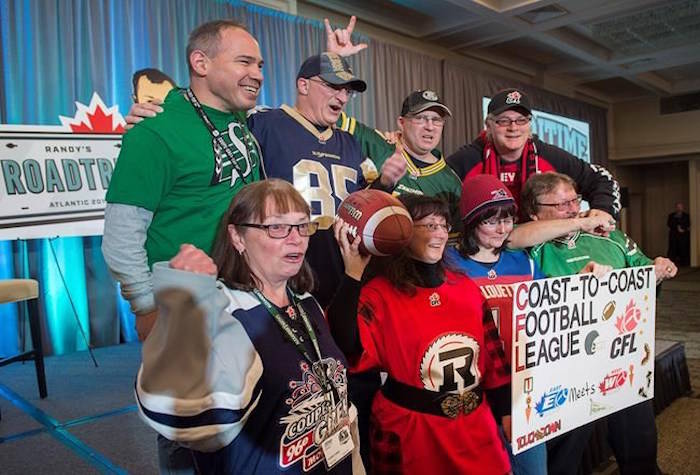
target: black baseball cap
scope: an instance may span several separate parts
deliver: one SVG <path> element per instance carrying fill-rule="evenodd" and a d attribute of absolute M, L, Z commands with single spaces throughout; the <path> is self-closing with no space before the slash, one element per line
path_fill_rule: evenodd
<path fill-rule="evenodd" d="M 443 113 L 442 115 L 452 116 L 452 114 L 448 107 L 441 102 L 437 93 L 431 90 L 419 90 L 413 92 L 406 97 L 402 105 L 401 116 L 417 114 L 428 109 L 435 108 L 440 109 Z"/>
<path fill-rule="evenodd" d="M 363 92 L 366 90 L 367 86 L 366 82 L 354 76 L 347 60 L 338 54 L 325 52 L 319 55 L 312 56 L 305 60 L 301 66 L 296 78 L 309 78 L 318 76 L 325 81 L 330 84 L 342 86 L 347 85 L 351 87 L 354 91 Z"/>
<path fill-rule="evenodd" d="M 526 114 L 524 115 L 532 115 L 530 103 L 529 99 L 525 93 L 520 90 L 512 88 L 500 91 L 494 95 L 489 103 L 487 110 L 488 114 L 493 115 L 497 115 L 508 110 L 517 109 Z"/>

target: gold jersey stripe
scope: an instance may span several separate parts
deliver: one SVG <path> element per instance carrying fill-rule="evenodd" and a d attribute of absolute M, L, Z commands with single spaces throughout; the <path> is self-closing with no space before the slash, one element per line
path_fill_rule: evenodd
<path fill-rule="evenodd" d="M 443 157 L 441 156 L 438 161 L 425 168 L 421 168 L 417 167 L 411 158 L 405 150 L 403 150 L 402 154 L 404 158 L 407 163 L 407 167 L 410 174 L 414 176 L 428 176 L 436 173 L 445 168 L 447 165 Z"/>
<path fill-rule="evenodd" d="M 294 119 L 308 131 L 318 138 L 321 141 L 326 142 L 332 137 L 333 133 L 333 129 L 330 127 L 321 132 L 309 121 L 304 117 L 295 109 L 285 104 L 284 103 L 281 107 L 282 110 Z"/>

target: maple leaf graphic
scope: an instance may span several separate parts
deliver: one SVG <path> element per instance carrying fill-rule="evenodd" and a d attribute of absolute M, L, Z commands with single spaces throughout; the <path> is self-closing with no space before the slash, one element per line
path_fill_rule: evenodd
<path fill-rule="evenodd" d="M 93 114 L 87 113 L 87 122 L 82 122 L 78 125 L 74 124 L 70 124 L 71 130 L 76 133 L 123 133 L 124 129 L 120 124 L 114 129 L 112 125 L 112 115 L 106 115 L 102 109 L 98 107 Z"/>
<path fill-rule="evenodd" d="M 625 309 L 625 313 L 616 318 L 615 326 L 621 334 L 633 331 L 636 327 L 641 318 L 641 310 L 637 308 L 632 298 Z"/>
<path fill-rule="evenodd" d="M 89 106 L 76 102 L 77 111 L 74 117 L 58 116 L 64 127 L 75 133 L 97 133 L 120 134 L 125 132 L 125 122 L 118 110 L 118 106 L 107 107 L 97 93 L 93 93 Z"/>

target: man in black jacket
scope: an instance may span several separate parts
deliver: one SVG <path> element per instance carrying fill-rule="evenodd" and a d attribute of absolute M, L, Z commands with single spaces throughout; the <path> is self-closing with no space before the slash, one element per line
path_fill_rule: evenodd
<path fill-rule="evenodd" d="M 541 172 L 554 171 L 568 175 L 576 182 L 578 188 L 591 207 L 590 213 L 606 213 L 611 221 L 617 218 L 620 208 L 619 186 L 609 172 L 602 167 L 588 163 L 555 146 L 547 144 L 532 135 L 531 128 L 532 113 L 529 98 L 519 89 L 506 89 L 495 94 L 489 104 L 485 121 L 485 128 L 473 142 L 464 146 L 446 160 L 462 180 L 466 177 L 481 174 L 492 174 L 501 180 L 509 189 L 519 204 L 522 186 L 530 175 Z"/>

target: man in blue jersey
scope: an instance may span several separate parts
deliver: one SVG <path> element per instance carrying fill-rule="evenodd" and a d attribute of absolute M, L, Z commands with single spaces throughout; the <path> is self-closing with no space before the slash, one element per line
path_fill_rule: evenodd
<path fill-rule="evenodd" d="M 341 257 L 331 227 L 337 208 L 342 200 L 351 193 L 365 187 L 377 173 L 372 163 L 363 159 L 360 147 L 351 135 L 333 127 L 346 104 L 356 93 L 366 90 L 366 83 L 354 76 L 346 60 L 337 54 L 324 53 L 308 58 L 299 69 L 296 82 L 297 92 L 294 106 L 283 105 L 276 109 L 262 109 L 248 116 L 248 125 L 261 146 L 267 176 L 284 179 L 292 183 L 310 205 L 312 219 L 320 223 L 320 230 L 311 238 L 307 259 L 318 277 L 314 295 L 323 307 L 330 301 L 344 271 Z"/>

